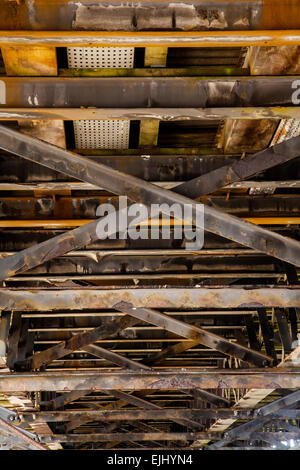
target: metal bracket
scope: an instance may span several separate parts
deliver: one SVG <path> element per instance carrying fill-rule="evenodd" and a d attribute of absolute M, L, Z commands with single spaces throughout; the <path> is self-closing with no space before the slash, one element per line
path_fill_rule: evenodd
<path fill-rule="evenodd" d="M 20 419 L 17 412 L 11 410 L 0 406 L 0 418 L 1 418 L 5 421 L 11 424 L 11 423 L 20 422 Z M 0 425 L 1 427 L 1 423 Z"/>

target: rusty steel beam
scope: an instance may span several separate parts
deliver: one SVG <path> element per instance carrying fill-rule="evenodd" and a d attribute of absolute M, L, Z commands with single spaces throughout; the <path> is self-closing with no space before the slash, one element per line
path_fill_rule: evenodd
<path fill-rule="evenodd" d="M 1 126 L 0 128 L 1 148 L 48 167 L 90 183 L 100 185 L 116 194 L 126 194 L 129 199 L 149 206 L 153 204 L 168 204 L 170 208 L 175 202 L 182 208 L 187 204 L 191 206 L 193 214 L 189 221 L 203 230 L 203 221 L 199 222 L 197 212 L 201 206 L 190 199 L 170 191 L 155 186 L 140 179 L 112 169 L 101 164 L 97 164 L 82 157 L 46 143 Z M 295 241 L 251 224 L 207 206 L 205 206 L 204 215 L 204 228 L 208 231 L 279 258 L 292 264 L 300 265 L 300 244 Z M 40 244 L 11 257 L 0 261 L 0 278 L 4 279 L 50 259 L 86 244 L 97 238 L 96 229 L 98 221 L 94 221 L 82 228 Z M 295 138 L 290 140 L 291 147 L 295 144 Z"/>
<path fill-rule="evenodd" d="M 116 372 L 103 373 L 82 371 L 72 372 L 41 372 L 1 374 L 0 387 L 0 392 L 5 393 L 23 391 L 60 391 L 85 390 L 89 389 L 93 391 L 110 390 L 119 390 L 136 391 L 149 389 L 160 390 L 189 390 L 194 389 L 241 388 L 272 389 L 276 388 L 295 389 L 300 388 L 300 371 L 291 369 L 265 369 L 217 369 L 212 371 L 200 370 L 189 370 L 173 372 L 162 370 L 158 371 Z"/>
<path fill-rule="evenodd" d="M 131 370 L 151 370 L 151 368 L 139 362 L 133 361 L 121 355 L 109 350 L 105 349 L 93 344 L 88 345 L 90 346 L 85 346 L 84 350 L 98 357 L 103 357 L 124 368 L 127 368 Z M 142 399 L 142 397 L 135 396 L 121 391 L 110 390 L 106 393 L 111 394 L 120 400 L 118 401 L 124 401 L 136 406 L 146 409 L 159 409 L 159 406 L 147 401 Z M 85 424 L 90 421 L 86 418 L 82 419 L 76 419 L 66 426 L 66 433 L 73 429 L 80 426 L 81 424 Z M 190 427 L 195 429 L 199 429 L 199 425 L 195 422 L 187 419 L 177 420 L 179 424 Z"/>
<path fill-rule="evenodd" d="M 209 392 L 206 390 L 194 390 L 193 393 L 194 398 L 199 399 L 200 399 L 215 406 L 220 407 L 224 406 L 227 407 L 231 405 L 230 401 L 221 396 L 216 394 L 216 393 Z"/>
<path fill-rule="evenodd" d="M 42 411 L 38 413 L 38 418 L 40 422 L 57 422 L 70 421 L 81 418 L 86 418 L 92 421 L 124 421 L 147 420 L 163 420 L 186 419 L 198 419 L 205 418 L 207 419 L 235 417 L 241 419 L 250 419 L 253 415 L 255 409 L 243 410 L 219 409 L 215 408 L 191 409 L 168 408 L 162 409 L 152 409 L 147 409 L 102 410 L 78 410 L 56 411 Z M 34 422 L 37 418 L 36 413 L 27 412 L 20 415 L 23 422 L 30 423 Z M 293 410 L 292 414 L 287 414 L 287 416 L 296 416 L 300 415 L 300 411 Z M 285 417 L 282 414 L 277 417 Z"/>
<path fill-rule="evenodd" d="M 93 421 L 125 421 L 148 420 L 163 420 L 186 419 L 216 419 L 221 418 L 225 419 L 232 418 L 243 420 L 252 419 L 256 408 L 243 409 L 243 410 L 224 408 L 205 408 L 199 409 L 181 408 L 165 408 L 163 409 L 148 409 L 100 410 L 77 410 L 55 411 L 27 412 L 21 413 L 21 420 L 29 424 L 35 422 L 38 417 L 39 422 L 56 422 L 71 421 L 77 418 L 87 418 Z M 300 419 L 300 410 L 296 409 L 283 409 L 268 415 L 270 420 L 285 419 Z"/>
<path fill-rule="evenodd" d="M 93 329 L 93 330 L 83 333 L 75 335 L 71 338 L 43 351 L 35 353 L 34 355 L 23 360 L 15 362 L 14 367 L 17 370 L 35 370 L 59 358 L 71 353 L 75 350 L 80 349 L 100 339 L 114 337 L 121 331 L 127 327 L 133 325 L 137 320 L 133 321 L 132 317 L 125 315 L 124 316 Z"/>
<path fill-rule="evenodd" d="M 291 285 L 300 285 L 300 281 L 299 281 L 296 268 L 294 266 L 287 263 L 283 263 L 284 269 L 286 273 L 287 279 L 287 283 Z M 300 321 L 300 309 L 295 308 L 297 309 L 292 308 L 291 310 L 290 308 L 290 314 L 293 315 Z"/>
<path fill-rule="evenodd" d="M 32 288 L 28 289 L 16 288 L 0 288 L 0 309 L 29 311 L 84 310 L 88 305 L 90 309 L 115 309 L 116 305 L 123 301 L 130 303 L 135 307 L 166 309 L 177 309 L 222 308 L 254 308 L 259 306 L 288 308 L 293 307 L 300 307 L 300 289 L 293 286 L 252 287 L 218 287 L 202 286 L 198 288 L 165 288 L 157 290 L 153 288 L 115 288 L 117 289 L 92 287 L 82 288 Z"/>
<path fill-rule="evenodd" d="M 142 398 L 142 393 L 140 393 L 140 396 L 133 395 L 119 390 L 107 390 L 106 393 L 119 399 L 116 403 L 110 404 L 106 407 L 97 404 L 93 405 L 96 409 L 92 411 L 97 411 L 105 411 L 105 412 L 109 411 L 111 407 L 119 406 L 121 407 L 125 406 L 129 403 L 134 406 L 140 407 L 144 410 L 151 410 L 151 412 L 154 410 L 162 410 L 162 408 Z M 77 415 L 75 414 L 65 426 L 65 431 L 68 432 L 90 422 L 91 422 L 98 418 L 88 413 L 86 415 L 82 414 Z M 196 422 L 190 419 L 177 419 L 175 415 L 174 418 L 170 418 L 171 420 L 189 428 L 198 430 L 200 425 Z"/>
<path fill-rule="evenodd" d="M 216 169 L 199 177 L 190 180 L 188 186 L 184 183 L 173 188 L 172 191 L 177 192 L 188 197 L 195 199 L 203 195 L 209 194 L 220 188 L 226 187 L 227 185 L 244 180 L 268 169 L 297 157 L 300 153 L 299 147 L 300 137 L 298 137 L 294 140 L 287 140 L 277 145 L 269 147 L 253 155 L 249 155 L 244 158 Z"/>
<path fill-rule="evenodd" d="M 190 340 L 192 341 L 188 341 L 177 343 L 174 345 L 169 346 L 164 348 L 160 351 L 151 355 L 147 358 L 144 361 L 145 364 L 153 365 L 158 363 L 162 361 L 163 359 L 177 355 L 199 344 L 199 340 Z"/>
<path fill-rule="evenodd" d="M 129 441 L 143 441 L 166 440 L 182 440 L 205 439 L 212 439 L 217 440 L 222 439 L 224 433 L 192 432 L 148 432 L 144 433 L 124 432 L 122 433 L 97 433 L 75 434 L 64 434 L 42 435 L 40 438 L 42 443 L 61 442 L 75 442 L 79 443 L 88 442 L 109 442 L 113 440 L 116 440 L 120 442 Z M 291 439 L 299 439 L 300 431 L 292 432 L 277 432 L 270 433 L 262 432 L 248 435 L 246 438 L 254 439 L 257 435 L 257 440 L 272 439 L 281 441 Z M 244 440 L 243 436 L 238 436 L 235 440 Z M 231 440 L 225 437 L 225 443 Z"/>
<path fill-rule="evenodd" d="M 41 401 L 40 404 L 41 405 L 49 407 L 51 409 L 56 410 L 78 399 L 79 398 L 90 394 L 92 392 L 89 390 L 84 391 L 82 390 L 73 390 L 73 391 L 65 393 L 59 396 L 54 399 L 47 401 Z"/>
<path fill-rule="evenodd" d="M 183 440 L 183 441 L 195 439 L 222 439 L 222 433 L 211 433 L 211 434 L 204 432 L 173 432 L 169 433 L 160 431 L 158 432 L 154 432 L 136 433 L 132 432 L 114 433 L 108 433 L 64 434 L 42 435 L 40 437 L 42 443 L 63 442 L 73 442 L 77 443 L 90 442 L 107 442 L 116 441 L 120 442 L 129 441 L 138 441 L 175 440 Z"/>
<path fill-rule="evenodd" d="M 161 30 L 201 30 L 205 31 L 214 30 L 244 31 L 253 30 L 300 29 L 299 10 L 299 0 L 250 0 L 239 2 L 237 8 L 237 2 L 233 0 L 204 0 L 180 1 L 161 0 L 154 2 L 147 0 L 134 0 L 126 5 L 119 1 L 85 0 L 78 2 L 70 0 L 35 0 L 34 5 L 23 2 L 3 2 L 0 23 L 0 29 L 16 30 L 16 24 L 20 30 L 36 31 L 46 39 L 50 30 L 58 30 L 56 34 L 66 30 L 65 36 L 71 36 L 70 31 L 79 34 L 83 32 L 77 30 L 90 30 L 95 35 L 100 28 L 105 30 L 124 31 L 123 35 L 127 36 L 126 31 Z"/>
<path fill-rule="evenodd" d="M 100 347 L 97 345 L 91 344 L 83 347 L 82 349 L 87 352 L 97 357 L 104 358 L 109 361 L 122 367 L 131 369 L 132 370 L 151 370 L 150 368 L 140 362 L 134 361 L 113 351 Z"/>
<path fill-rule="evenodd" d="M 6 195 L 1 197 L 1 203 L 0 222 L 2 227 L 6 222 L 8 228 L 11 223 L 31 225 L 36 224 L 58 226 L 66 223 L 70 225 L 77 224 L 77 226 L 87 223 L 95 218 L 97 207 L 102 203 L 110 203 L 117 207 L 119 197 L 103 194 L 98 195 L 60 196 L 57 201 L 53 201 L 53 194 L 48 193 L 35 196 Z M 251 196 L 240 194 L 228 199 L 222 193 L 209 196 L 201 197 L 200 202 L 247 220 L 250 218 L 257 223 L 261 220 L 271 222 L 285 218 L 290 218 L 291 222 L 300 217 L 300 195 L 262 195 Z M 150 222 L 154 225 L 159 225 L 160 221 L 156 219 Z M 215 180 L 212 184 L 217 184 Z M 227 189 L 223 188 L 226 193 Z"/>
<path fill-rule="evenodd" d="M 160 409 L 159 405 L 156 405 L 137 396 L 132 395 L 119 390 L 107 390 L 106 393 L 113 396 L 122 402 L 129 403 L 134 406 L 137 406 L 143 409 L 154 410 Z M 75 416 L 70 422 L 66 424 L 65 429 L 67 433 L 70 431 L 79 427 L 83 424 L 87 424 L 89 422 L 94 420 L 94 418 L 91 419 L 88 415 L 84 416 Z M 198 423 L 192 423 L 197 426 L 196 429 L 200 427 L 196 424 Z M 97 403 L 94 407 L 98 407 Z"/>
<path fill-rule="evenodd" d="M 191 108 L 260 107 L 294 106 L 298 94 L 297 90 L 298 76 L 253 77 L 249 76 L 208 78 L 198 77 L 138 77 L 92 78 L 87 77 L 73 78 L 47 77 L 1 77 L 0 84 L 0 106 L 12 108 L 28 108 L 29 113 L 38 108 L 68 108 L 93 107 L 92 114 L 95 120 L 95 108 L 127 108 L 127 112 L 134 114 L 134 108 Z"/>
<path fill-rule="evenodd" d="M 139 308 L 132 307 L 132 304 L 125 302 L 121 302 L 115 306 L 116 309 L 121 311 L 125 314 L 130 315 L 144 322 L 153 324 L 166 330 L 191 340 L 197 339 L 201 344 L 225 354 L 255 365 L 259 367 L 263 367 L 272 364 L 273 360 L 272 358 L 263 354 L 236 343 L 231 342 L 222 337 L 219 336 L 192 325 L 186 323 L 151 309 Z"/>
<path fill-rule="evenodd" d="M 150 47 L 154 46 L 167 47 L 232 47 L 267 46 L 300 45 L 300 35 L 297 29 L 284 30 L 238 31 L 208 31 L 182 32 L 178 31 L 146 32 L 98 31 L 76 31 L 70 32 L 60 31 L 9 31 L 4 29 L 0 31 L 0 46 L 47 46 L 65 47 L 70 46 L 89 47 L 93 46 L 102 47 L 120 47 L 124 46 L 129 47 Z M 298 11 L 295 12 L 295 19 L 298 15 Z"/>

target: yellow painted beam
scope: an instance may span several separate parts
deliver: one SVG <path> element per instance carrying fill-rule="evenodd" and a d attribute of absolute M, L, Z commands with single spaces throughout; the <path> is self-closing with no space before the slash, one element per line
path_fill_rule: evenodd
<path fill-rule="evenodd" d="M 57 66 L 56 47 L 36 46 L 10 46 L 2 46 L 1 49 L 5 67 L 6 73 L 9 76 L 57 76 L 58 71 Z"/>
<path fill-rule="evenodd" d="M 0 228 L 15 228 L 20 227 L 37 228 L 41 228 L 41 227 L 49 229 L 67 227 L 78 227 L 94 221 L 96 219 L 46 219 L 44 220 L 0 220 Z M 300 217 L 245 217 L 241 218 L 241 219 L 252 223 L 256 225 L 296 225 L 300 224 Z M 151 225 L 156 226 L 168 225 L 168 221 L 161 220 L 152 220 L 150 225 L 148 221 L 142 222 L 136 225 L 145 226 Z M 169 225 L 174 226 L 174 222 L 171 220 Z M 180 225 L 180 221 L 179 223 L 175 225 Z"/>

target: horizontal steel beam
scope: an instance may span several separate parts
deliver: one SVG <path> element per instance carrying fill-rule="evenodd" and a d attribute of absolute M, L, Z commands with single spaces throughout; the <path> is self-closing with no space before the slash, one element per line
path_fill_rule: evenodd
<path fill-rule="evenodd" d="M 88 222 L 91 217 L 95 218 L 98 206 L 104 203 L 111 203 L 117 210 L 118 204 L 118 198 L 110 195 L 100 195 L 66 196 L 60 196 L 55 201 L 52 195 L 25 196 L 15 195 L 2 196 L 0 210 L 0 225 L 12 223 L 11 219 L 28 224 L 38 220 L 42 224 L 44 219 L 46 224 L 51 223 L 51 218 L 53 224 L 68 220 L 72 223 L 79 219 Z M 268 196 L 264 194 L 253 197 L 246 195 L 235 195 L 228 199 L 225 195 L 200 197 L 200 202 L 245 219 L 255 219 L 259 224 L 260 220 L 279 220 L 283 218 L 288 218 L 293 221 L 296 217 L 300 217 L 300 195 L 283 195 Z M 202 181 L 201 185 L 196 182 L 196 189 L 190 180 L 190 192 L 194 191 L 197 195 L 209 188 L 218 187 L 222 182 L 222 173 L 224 179 L 240 179 L 239 173 L 233 165 L 226 167 L 219 168 L 217 179 L 215 171 L 208 173 L 207 178 L 201 177 Z M 272 159 L 271 151 L 268 155 L 270 162 L 263 166 L 269 166 L 278 162 L 279 158 Z M 242 161 L 247 160 L 250 167 L 249 171 L 254 171 L 255 163 L 251 164 L 246 156 Z M 152 220 L 152 224 L 159 224 L 159 220 Z M 286 159 L 282 155 L 280 160 Z M 208 178 L 210 183 L 205 183 Z"/>
<path fill-rule="evenodd" d="M 37 288 L 26 289 L 18 288 L 0 288 L 0 310 L 33 310 L 44 311 L 65 310 L 93 308 L 100 309 L 117 308 L 116 305 L 123 301 L 130 303 L 133 307 L 180 309 L 215 308 L 236 308 L 279 307 L 287 308 L 292 307 L 300 307 L 300 289 L 289 286 L 285 287 L 254 288 L 244 287 L 231 287 L 227 288 L 217 287 L 203 287 L 197 288 L 164 288 L 159 290 L 148 288 L 128 288 L 124 289 L 74 288 L 45 288 L 41 289 Z"/>
<path fill-rule="evenodd" d="M 192 409 L 168 408 L 159 410 L 149 409 L 142 410 L 138 409 L 114 410 L 87 410 L 47 411 L 42 411 L 38 413 L 39 422 L 58 422 L 69 421 L 78 418 L 90 418 L 96 421 L 124 421 L 147 420 L 171 420 L 175 418 L 181 419 L 185 418 L 198 419 L 204 418 L 208 419 L 212 419 L 220 417 L 225 418 L 236 417 L 240 419 L 250 419 L 253 415 L 254 409 L 244 410 L 218 409 L 214 408 L 208 409 Z M 34 422 L 37 418 L 37 413 L 26 412 L 21 414 L 21 420 L 30 423 Z M 300 410 L 298 414 L 295 409 L 293 416 L 300 415 Z M 63 394 L 62 396 L 69 394 Z"/>
<path fill-rule="evenodd" d="M 69 108 L 63 108 L 60 106 L 53 108 L 38 107 L 33 108 L 19 107 L 0 107 L 0 120 L 6 120 L 27 119 L 36 120 L 40 119 L 55 120 L 97 120 L 114 119 L 137 120 L 146 120 L 173 121 L 204 120 L 245 119 L 300 119 L 300 107 L 295 105 L 293 106 L 256 106 L 244 105 L 246 106 L 224 107 L 219 107 L 193 108 L 189 107 L 171 108 L 168 106 L 164 108 L 120 108 L 116 109 L 110 108 L 81 108 L 77 107 Z M 196 150 L 199 154 L 203 153 L 200 147 Z M 214 151 L 217 153 L 217 149 L 210 149 Z M 151 153 L 155 152 L 155 148 L 151 151 Z"/>
<path fill-rule="evenodd" d="M 244 107 L 295 106 L 294 97 L 297 93 L 298 76 L 290 76 L 256 77 L 246 76 L 244 77 L 219 77 L 215 78 L 191 77 L 153 78 L 141 77 L 89 78 L 29 77 L 2 77 L 0 81 L 0 102 L 2 106 L 18 108 L 69 108 L 92 107 L 92 113 L 96 113 L 94 108 L 130 108 L 133 116 L 135 108 L 185 108 Z M 216 113 L 213 119 L 218 119 Z"/>
<path fill-rule="evenodd" d="M 41 422 L 61 422 L 81 418 L 88 418 L 92 421 L 112 421 L 159 420 L 190 419 L 198 420 L 199 419 L 216 419 L 221 418 L 226 419 L 233 418 L 243 420 L 251 419 L 254 415 L 255 409 L 242 409 L 244 410 L 221 408 L 205 408 L 201 409 L 177 408 L 165 408 L 160 410 L 148 409 L 102 410 L 78 410 L 56 411 L 26 412 L 21 414 L 22 421 L 29 423 L 34 423 L 37 419 Z M 270 420 L 287 419 L 300 419 L 300 410 L 295 409 L 289 410 L 281 410 L 269 416 Z M 78 394 L 81 392 L 75 392 Z"/>
<path fill-rule="evenodd" d="M 41 442 L 45 443 L 58 442 L 72 442 L 76 443 L 91 442 L 111 442 L 116 441 L 120 442 L 133 441 L 146 441 L 169 440 L 169 441 L 178 440 L 209 439 L 222 439 L 222 433 L 191 432 L 174 432 L 170 433 L 164 432 L 147 432 L 143 433 L 125 432 L 121 433 L 98 433 L 76 434 L 64 434 L 42 435 L 40 436 Z"/>
<path fill-rule="evenodd" d="M 177 32 L 137 32 L 93 31 L 72 31 L 68 32 L 62 31 L 9 31 L 4 29 L 0 31 L 0 46 L 41 46 L 72 47 L 77 46 L 81 47 L 88 46 L 107 47 L 111 46 L 118 47 L 147 47 L 151 46 L 182 47 L 233 47 L 300 45 L 300 32 L 296 29 L 283 30 L 239 31 Z M 295 19 L 298 15 L 298 9 L 295 13 Z M 157 17 L 155 26 L 157 29 Z M 298 23 L 297 28 L 299 28 L 300 24 Z"/>
<path fill-rule="evenodd" d="M 174 372 L 162 370 L 158 372 L 146 372 L 142 371 L 134 372 L 113 372 L 105 373 L 80 371 L 74 372 L 46 372 L 1 374 L 0 387 L 0 392 L 37 391 L 60 391 L 85 390 L 89 389 L 93 391 L 110 390 L 124 390 L 128 391 L 149 390 L 188 390 L 201 388 L 206 389 L 229 388 L 244 388 L 271 389 L 278 388 L 298 389 L 300 385 L 300 371 L 288 369 L 268 369 L 217 369 L 210 371 L 192 370 L 178 371 Z"/>
<path fill-rule="evenodd" d="M 232 30 L 279 29 L 300 28 L 300 21 L 298 16 L 299 6 L 299 0 L 271 0 L 267 1 L 255 0 L 241 1 L 237 6 L 237 2 L 233 0 L 212 1 L 188 0 L 179 1 L 161 0 L 154 2 L 147 0 L 134 0 L 127 4 L 118 1 L 106 0 L 108 1 L 98 0 L 75 2 L 71 0 L 36 0 L 33 7 L 26 2 L 18 2 L 12 4 L 8 2 L 3 2 L 0 29 L 16 29 L 16 25 L 22 30 L 38 30 L 46 39 L 49 29 L 67 31 L 88 30 L 108 29 L 131 31 L 137 31 L 145 29 L 174 30 L 188 30 L 192 29 L 209 30 Z"/>
<path fill-rule="evenodd" d="M 52 182 L 48 183 L 44 182 L 38 183 L 33 182 L 25 183 L 27 182 L 13 183 L 15 182 L 5 183 L 0 182 L 0 191 L 29 191 L 60 192 L 71 190 L 80 191 L 96 191 L 104 188 L 99 188 L 94 185 L 86 183 L 80 183 L 67 181 L 65 182 Z M 293 189 L 300 188 L 300 180 L 272 181 L 243 181 L 227 185 L 224 189 L 229 191 L 232 189 L 241 189 L 253 188 L 256 190 L 272 194 L 276 189 L 287 188 L 291 188 Z M 161 182 L 151 181 L 151 183 L 166 189 L 172 189 L 180 184 L 176 181 L 172 182 Z M 128 157 L 126 157 L 126 161 L 128 161 Z M 123 161 L 124 157 L 122 157 Z"/>

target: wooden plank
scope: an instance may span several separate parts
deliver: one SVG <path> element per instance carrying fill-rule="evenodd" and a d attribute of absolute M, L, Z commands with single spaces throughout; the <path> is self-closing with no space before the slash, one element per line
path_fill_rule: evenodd
<path fill-rule="evenodd" d="M 141 120 L 140 123 L 139 146 L 140 148 L 153 147 L 157 146 L 158 141 L 159 125 L 159 121 L 157 120 Z"/>
<path fill-rule="evenodd" d="M 64 124 L 64 120 L 54 119 L 55 120 L 47 119 L 32 120 L 24 119 L 20 119 L 18 122 L 20 131 L 23 133 L 45 141 L 62 148 L 66 148 L 66 140 Z"/>
<path fill-rule="evenodd" d="M 233 120 L 228 120 L 226 121 L 221 139 L 222 139 L 224 154 L 261 151 L 268 146 L 271 139 L 277 126 L 279 121 L 275 119 L 267 119 L 249 120 L 245 119 Z"/>
<path fill-rule="evenodd" d="M 271 46 L 249 47 L 248 60 L 251 75 L 279 75 L 283 74 L 287 75 L 300 74 L 300 51 L 299 46 L 288 46 Z"/>
<path fill-rule="evenodd" d="M 6 73 L 9 76 L 56 76 L 58 71 L 57 66 L 56 47 L 38 46 L 15 46 L 11 45 L 1 47 L 2 56 L 4 61 Z"/>
<path fill-rule="evenodd" d="M 145 50 L 144 66 L 147 67 L 165 67 L 167 62 L 167 59 L 168 47 L 160 47 L 156 46 L 158 47 L 146 47 Z"/>

